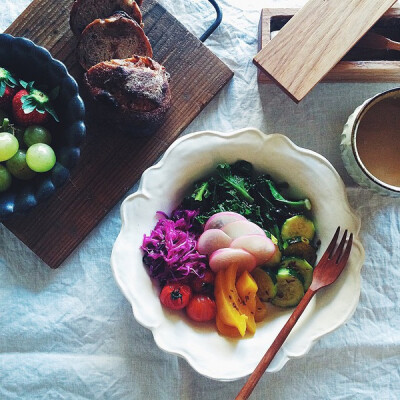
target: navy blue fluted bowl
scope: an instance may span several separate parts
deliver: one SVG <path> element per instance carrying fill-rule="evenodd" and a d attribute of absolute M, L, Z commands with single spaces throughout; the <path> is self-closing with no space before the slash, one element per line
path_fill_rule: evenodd
<path fill-rule="evenodd" d="M 56 154 L 57 162 L 53 169 L 46 173 L 39 174 L 33 179 L 29 181 L 23 181 L 13 178 L 12 186 L 6 192 L 0 193 L 0 221 L 4 220 L 14 214 L 24 214 L 41 202 L 49 197 L 68 180 L 71 170 L 78 161 L 80 154 L 80 146 L 85 137 L 86 131 L 84 121 L 85 109 L 84 104 L 79 95 L 78 86 L 75 80 L 68 72 L 64 64 L 53 58 L 47 50 L 24 38 L 19 38 L 6 34 L 0 34 L 0 66 L 13 72 L 17 77 L 26 81 L 34 81 L 37 86 L 44 85 L 50 91 L 54 88 L 59 87 L 59 94 L 53 105 L 60 119 L 60 123 L 54 123 L 50 129 L 53 139 L 52 146 Z"/>

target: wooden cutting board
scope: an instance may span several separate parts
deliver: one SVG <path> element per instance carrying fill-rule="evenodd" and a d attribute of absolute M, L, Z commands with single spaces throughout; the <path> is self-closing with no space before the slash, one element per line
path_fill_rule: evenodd
<path fill-rule="evenodd" d="M 163 64 L 171 75 L 172 105 L 165 122 L 156 134 L 149 138 L 136 139 L 125 134 L 118 134 L 101 126 L 96 120 L 95 113 L 87 102 L 87 139 L 82 149 L 81 158 L 68 183 L 57 191 L 49 200 L 39 205 L 26 216 L 14 216 L 3 224 L 9 229 L 52 268 L 57 268 L 141 176 L 144 170 L 153 164 L 156 160 L 233 76 L 232 71 L 210 51 L 175 18 L 154 0 L 145 0 L 142 9 L 145 30 L 153 47 L 155 60 Z M 69 12 L 73 0 L 34 0 L 20 16 L 5 32 L 17 36 L 23 36 L 48 49 L 54 57 L 64 62 L 70 72 L 80 84 L 84 72 L 77 63 L 75 55 L 76 40 L 69 29 Z"/>
<path fill-rule="evenodd" d="M 267 74 L 290 96 L 297 102 L 301 101 L 309 92 L 340 60 L 370 28 L 397 0 L 309 0 L 306 4 L 282 29 L 277 36 L 266 45 L 254 58 L 254 62 L 261 70 Z"/>

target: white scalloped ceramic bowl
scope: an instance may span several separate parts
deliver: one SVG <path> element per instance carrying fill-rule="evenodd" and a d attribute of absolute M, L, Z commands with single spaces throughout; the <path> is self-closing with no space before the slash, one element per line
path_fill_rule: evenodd
<path fill-rule="evenodd" d="M 324 251 L 338 225 L 355 233 L 354 245 L 348 265 L 336 283 L 318 292 L 268 369 L 271 373 L 280 370 L 289 358 L 302 356 L 307 353 L 315 341 L 337 328 L 350 318 L 357 306 L 360 292 L 360 271 L 364 258 L 364 251 L 358 237 L 360 222 L 349 206 L 344 186 L 338 174 L 327 160 L 314 152 L 297 147 L 286 137 L 280 134 L 266 135 L 256 129 L 246 129 L 228 134 L 216 132 L 201 132 L 188 135 L 176 141 L 167 151 L 159 163 L 149 169 L 143 174 L 139 190 L 125 199 L 121 207 L 122 227 L 113 249 L 111 263 L 115 278 L 123 293 L 130 302 L 137 321 L 152 331 L 156 343 L 163 350 L 183 357 L 198 372 L 210 378 L 221 380 L 235 380 L 250 374 L 289 317 L 292 310 L 275 310 L 264 322 L 259 324 L 255 336 L 237 340 L 220 336 L 213 325 L 196 324 L 187 319 L 183 313 L 172 313 L 162 307 L 158 298 L 158 290 L 149 277 L 143 263 L 140 247 L 144 233 L 149 234 L 156 222 L 156 211 L 161 210 L 169 213 L 178 205 L 193 182 L 208 174 L 221 162 L 231 163 L 239 159 L 251 161 L 257 170 L 270 173 L 274 178 L 288 182 L 298 196 L 308 196 L 312 203 L 319 236 L 322 242 L 319 254 Z"/>

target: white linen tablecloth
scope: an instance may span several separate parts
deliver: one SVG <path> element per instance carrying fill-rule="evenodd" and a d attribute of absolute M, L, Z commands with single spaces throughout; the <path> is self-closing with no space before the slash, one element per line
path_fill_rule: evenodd
<path fill-rule="evenodd" d="M 355 185 L 345 171 L 339 152 L 340 135 L 347 118 L 359 104 L 376 93 L 395 86 L 394 84 L 320 84 L 298 106 L 274 85 L 258 86 L 256 79 L 256 69 L 250 61 L 257 50 L 257 32 L 261 7 L 300 7 L 306 1 L 284 0 L 218 0 L 224 12 L 223 23 L 205 44 L 235 72 L 234 78 L 187 129 L 185 133 L 206 129 L 229 131 L 248 126 L 256 127 L 267 133 L 283 132 L 298 145 L 317 151 L 330 160 L 346 183 L 350 203 L 362 220 L 361 236 L 366 250 L 366 258 L 362 273 L 362 291 L 357 311 L 348 323 L 320 340 L 305 357 L 292 360 L 277 374 L 264 374 L 251 399 L 400 399 L 400 235 L 399 200 L 380 197 Z M 142 327 L 134 320 L 130 306 L 117 287 L 112 276 L 109 259 L 112 247 L 120 228 L 119 203 L 58 270 L 51 270 L 4 227 L 0 226 L 0 399 L 233 399 L 246 379 L 228 383 L 212 381 L 199 375 L 182 359 L 165 353 L 156 346 L 150 331 Z M 212 21 L 215 15 L 206 0 L 160 0 L 162 4 L 198 37 Z M 0 27 L 3 31 L 31 1 L 27 0 L 0 0 Z"/>

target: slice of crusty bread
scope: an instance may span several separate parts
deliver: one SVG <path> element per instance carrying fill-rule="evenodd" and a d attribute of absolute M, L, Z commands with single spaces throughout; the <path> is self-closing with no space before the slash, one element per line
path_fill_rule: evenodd
<path fill-rule="evenodd" d="M 129 59 L 102 62 L 92 67 L 85 73 L 84 82 L 91 96 L 98 103 L 100 115 L 106 115 L 113 126 L 139 136 L 152 134 L 163 121 L 165 115 L 171 104 L 171 95 L 169 83 L 169 75 L 163 66 L 148 57 L 135 56 Z"/>
<path fill-rule="evenodd" d="M 141 25 L 142 25 L 142 15 L 139 6 L 143 1 L 127 0 L 75 0 L 70 13 L 70 26 L 74 34 L 78 36 L 82 33 L 86 26 L 96 19 L 109 17 L 118 11 L 123 11 Z"/>
<path fill-rule="evenodd" d="M 148 39 L 143 30 L 136 21 L 128 17 L 125 13 L 119 12 L 109 18 L 103 19 L 98 19 L 89 24 L 82 33 L 77 48 L 78 61 L 82 66 L 86 70 L 102 61 L 107 61 L 113 59 L 120 59 L 129 58 L 136 54 L 137 55 L 152 57 L 152 48 Z"/>

